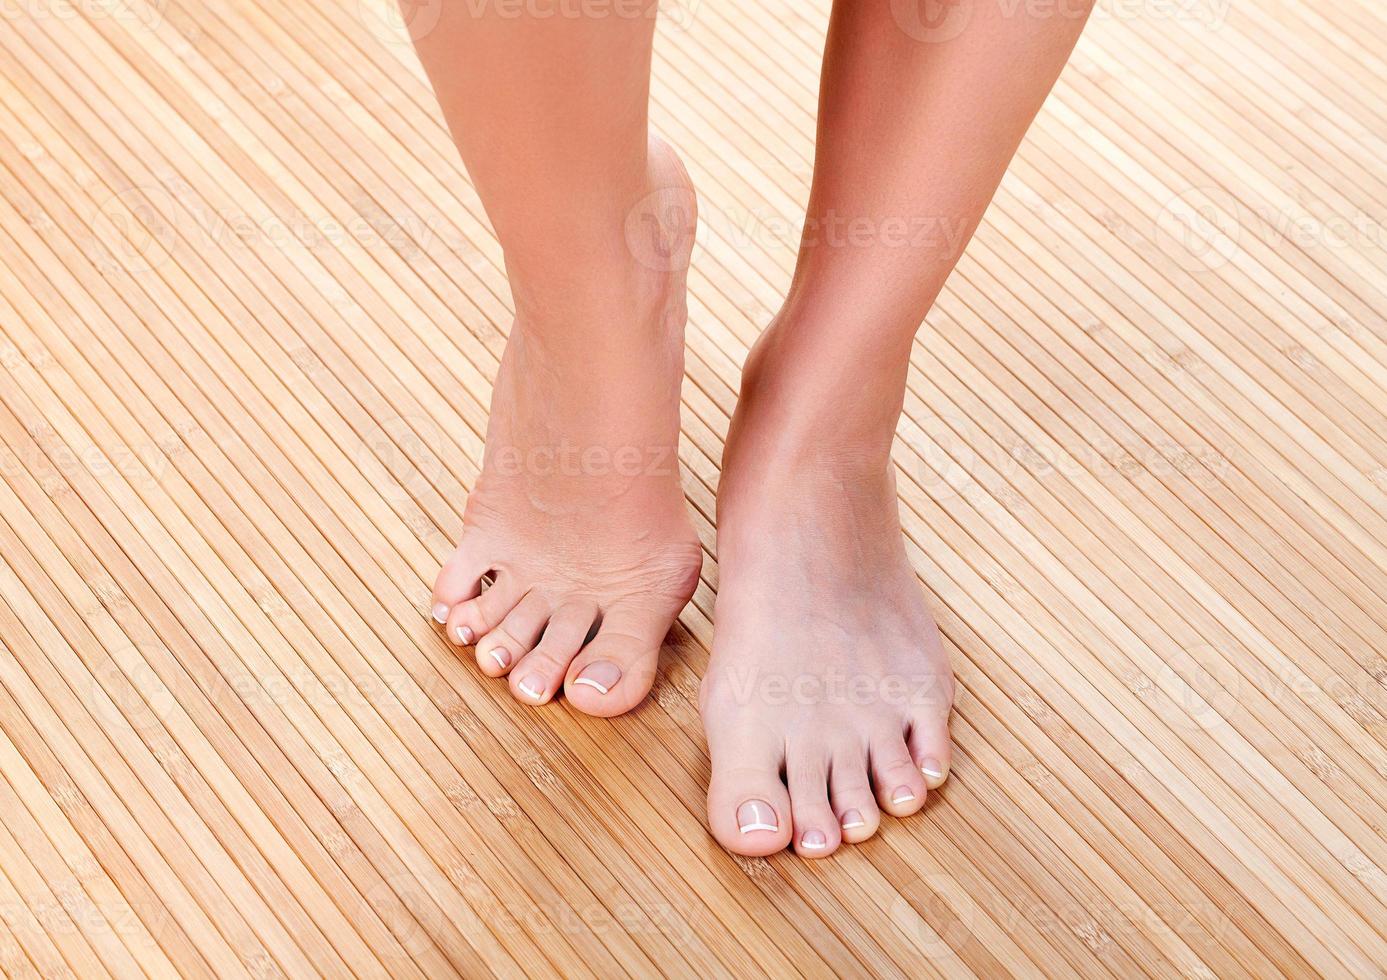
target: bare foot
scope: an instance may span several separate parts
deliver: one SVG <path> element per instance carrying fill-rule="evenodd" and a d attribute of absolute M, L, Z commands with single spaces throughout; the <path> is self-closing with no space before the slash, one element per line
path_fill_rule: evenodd
<path fill-rule="evenodd" d="M 494 391 L 481 476 L 466 505 L 463 537 L 434 584 L 433 615 L 453 642 L 474 647 L 477 664 L 490 676 L 508 675 L 513 696 L 528 704 L 545 704 L 562 688 L 576 708 L 605 717 L 629 710 L 643 699 L 653 683 L 661 641 L 697 586 L 702 552 L 686 511 L 676 457 L 685 316 L 684 272 L 693 242 L 693 191 L 671 148 L 652 142 L 649 191 L 613 237 L 612 255 L 584 255 L 574 262 L 590 269 L 565 310 L 526 308 L 523 285 L 515 283 L 518 312 Z"/>
<path fill-rule="evenodd" d="M 951 667 L 903 546 L 894 480 L 886 455 L 890 437 L 867 449 L 856 438 L 834 447 L 843 429 L 792 424 L 794 394 L 760 344 L 745 372 L 741 400 L 729 435 L 718 499 L 719 582 L 714 649 L 700 697 L 712 762 L 708 813 L 713 834 L 737 854 L 766 855 L 792 845 L 804 857 L 824 857 L 844 842 L 858 843 L 876 832 L 881 811 L 900 817 L 914 813 L 946 778 L 951 755 L 947 724 L 954 691 Z"/>

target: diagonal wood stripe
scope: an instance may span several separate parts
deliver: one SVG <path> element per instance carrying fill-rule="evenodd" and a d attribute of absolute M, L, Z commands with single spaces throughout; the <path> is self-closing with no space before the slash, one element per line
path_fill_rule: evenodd
<path fill-rule="evenodd" d="M 530 711 L 458 657 L 428 623 L 429 582 L 455 537 L 481 458 L 486 407 L 511 318 L 501 256 L 390 0 L 143 0 L 74 4 L 8 4 L 0 51 L 0 963 L 4 976 L 668 976 L 1381 975 L 1387 955 L 1387 115 L 1387 12 L 1367 0 L 1102 4 L 915 346 L 895 458 L 908 550 L 959 673 L 953 772 L 923 812 L 824 862 L 734 858 L 713 844 L 703 821 L 708 762 L 696 711 L 717 582 L 713 493 L 742 360 L 788 284 L 811 174 L 818 66 L 827 2 L 676 0 L 661 15 L 652 87 L 654 125 L 683 151 L 701 196 L 678 458 L 706 560 L 698 591 L 671 636 L 652 700 L 631 715 L 600 722 L 559 704 Z"/>

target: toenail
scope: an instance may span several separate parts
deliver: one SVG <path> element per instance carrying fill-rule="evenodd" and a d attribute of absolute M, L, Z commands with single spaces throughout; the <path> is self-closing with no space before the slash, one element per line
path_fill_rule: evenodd
<path fill-rule="evenodd" d="M 432 609 L 432 616 L 435 622 L 441 625 L 446 623 L 451 608 L 447 604 L 441 603 L 436 603 Z"/>
<path fill-rule="evenodd" d="M 573 682 L 576 685 L 590 686 L 604 695 L 608 694 L 611 688 L 615 686 L 622 676 L 621 669 L 611 662 L 603 661 L 598 661 L 587 666 Z"/>
<path fill-rule="evenodd" d="M 505 669 L 509 664 L 511 660 L 510 653 L 503 648 L 496 648 L 489 651 L 489 655 L 497 664 L 500 669 Z"/>
<path fill-rule="evenodd" d="M 537 701 L 541 700 L 544 696 L 545 686 L 540 678 L 536 675 L 532 675 L 519 682 L 518 687 L 525 695 Z"/>
<path fill-rule="evenodd" d="M 756 831 L 767 831 L 774 832 L 778 830 L 778 821 L 775 812 L 768 803 L 760 800 L 752 800 L 744 803 L 738 808 L 736 816 L 740 831 L 744 834 Z"/>
<path fill-rule="evenodd" d="M 947 775 L 947 769 L 937 759 L 929 758 L 921 764 L 921 772 L 925 776 L 927 787 L 931 789 L 936 788 L 943 783 Z"/>
<path fill-rule="evenodd" d="M 801 846 L 810 850 L 820 850 L 826 848 L 827 844 L 827 840 L 826 836 L 822 831 L 816 830 L 811 830 L 804 833 L 801 838 Z"/>
<path fill-rule="evenodd" d="M 843 829 L 854 829 L 860 827 L 865 826 L 865 822 L 859 810 L 851 809 L 843 813 L 841 820 L 841 825 Z"/>
<path fill-rule="evenodd" d="M 914 801 L 916 797 L 912 790 L 906 786 L 901 786 L 896 789 L 892 796 L 892 800 L 893 804 L 900 804 Z"/>
<path fill-rule="evenodd" d="M 464 625 L 459 625 L 455 632 L 460 644 L 465 646 L 472 644 L 475 638 L 471 629 Z"/>

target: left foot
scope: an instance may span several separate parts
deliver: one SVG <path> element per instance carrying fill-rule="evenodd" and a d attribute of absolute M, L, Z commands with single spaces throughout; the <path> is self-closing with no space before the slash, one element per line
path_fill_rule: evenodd
<path fill-rule="evenodd" d="M 858 843 L 874 834 L 883 811 L 902 818 L 921 809 L 927 791 L 943 784 L 951 761 L 947 722 L 955 690 L 949 661 L 904 548 L 886 439 L 844 439 L 845 452 L 832 446 L 849 426 L 794 424 L 794 387 L 765 363 L 758 344 L 744 376 L 742 395 L 727 443 L 718 502 L 719 583 L 713 652 L 700 695 L 712 764 L 708 814 L 713 835 L 729 850 L 754 857 L 792 846 L 802 857 L 826 857 L 843 842 Z M 819 404 L 834 403 L 820 391 Z"/>
<path fill-rule="evenodd" d="M 684 270 L 693 241 L 692 187 L 672 148 L 656 140 L 651 145 L 648 189 L 628 223 L 650 236 L 667 225 L 645 252 L 612 236 L 593 235 L 611 251 L 593 245 L 548 273 L 571 290 L 512 279 L 518 311 L 494 389 L 481 474 L 466 503 L 461 541 L 436 578 L 432 614 L 455 644 L 472 647 L 479 668 L 490 677 L 508 676 L 511 693 L 524 704 L 545 705 L 562 691 L 576 709 L 604 717 L 635 708 L 652 687 L 663 638 L 697 587 L 702 555 L 681 488 L 677 451 L 685 315 Z M 559 297 L 552 302 L 533 302 L 536 295 Z"/>

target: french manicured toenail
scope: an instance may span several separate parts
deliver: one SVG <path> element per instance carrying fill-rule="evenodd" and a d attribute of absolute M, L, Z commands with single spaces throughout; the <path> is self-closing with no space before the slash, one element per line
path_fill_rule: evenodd
<path fill-rule="evenodd" d="M 906 786 L 901 786 L 896 789 L 892 796 L 892 802 L 895 804 L 907 803 L 915 800 L 916 796 L 910 788 Z"/>
<path fill-rule="evenodd" d="M 943 783 L 947 775 L 947 769 L 937 759 L 928 758 L 921 764 L 921 772 L 925 776 L 927 787 L 932 789 L 937 787 Z"/>
<path fill-rule="evenodd" d="M 537 701 L 542 699 L 544 695 L 545 686 L 541 679 L 536 675 L 532 675 L 519 682 L 518 686 L 521 691 L 529 697 Z"/>
<path fill-rule="evenodd" d="M 801 846 L 810 850 L 819 850 L 824 849 L 827 845 L 827 840 L 826 836 L 822 831 L 816 830 L 811 830 L 804 833 L 801 838 Z"/>
<path fill-rule="evenodd" d="M 611 662 L 603 661 L 597 661 L 585 667 L 573 683 L 577 685 L 588 686 L 593 688 L 605 695 L 617 684 L 622 675 L 620 668 Z"/>
<path fill-rule="evenodd" d="M 464 625 L 459 625 L 455 631 L 459 643 L 464 646 L 472 644 L 475 638 L 472 630 L 468 627 Z"/>
<path fill-rule="evenodd" d="M 865 822 L 859 810 L 851 809 L 842 814 L 841 821 L 841 825 L 844 830 L 857 828 L 865 826 Z"/>
<path fill-rule="evenodd" d="M 489 651 L 489 655 L 497 664 L 500 669 L 505 669 L 511 661 L 511 657 L 509 652 L 503 648 L 496 648 Z"/>
<path fill-rule="evenodd" d="M 441 603 L 436 603 L 432 609 L 432 616 L 435 622 L 441 625 L 446 623 L 451 608 L 447 604 Z"/>
<path fill-rule="evenodd" d="M 774 809 L 766 802 L 759 800 L 751 800 L 744 803 L 738 808 L 736 816 L 740 831 L 744 834 L 759 831 L 765 831 L 774 832 L 778 830 L 778 820 Z"/>

